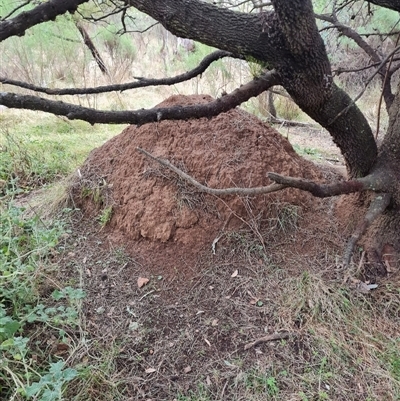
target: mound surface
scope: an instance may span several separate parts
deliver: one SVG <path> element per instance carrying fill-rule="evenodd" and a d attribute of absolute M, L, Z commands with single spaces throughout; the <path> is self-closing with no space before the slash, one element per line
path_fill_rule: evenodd
<path fill-rule="evenodd" d="M 129 251 L 143 256 L 147 263 L 162 266 L 167 270 L 178 268 L 192 270 L 200 251 L 206 249 L 211 250 L 211 244 L 222 230 L 235 230 L 242 226 L 261 226 L 278 208 L 288 204 L 298 206 L 298 211 L 305 212 L 317 207 L 319 201 L 308 194 L 294 189 L 289 189 L 276 193 L 249 198 L 234 196 L 219 198 L 201 193 L 192 186 L 159 164 L 138 153 L 137 147 L 142 148 L 154 155 L 168 160 L 203 184 L 213 188 L 265 186 L 271 184 L 266 172 L 274 171 L 281 174 L 319 180 L 323 178 L 317 167 L 296 154 L 289 142 L 276 131 L 249 113 L 237 108 L 213 118 L 185 121 L 165 121 L 144 125 L 140 127 L 130 126 L 99 148 L 93 150 L 80 170 L 80 175 L 73 187 L 74 201 L 83 211 L 94 216 L 112 205 L 112 216 L 105 229 L 111 242 L 123 245 Z M 173 96 L 161 103 L 161 107 L 209 102 L 213 98 L 201 95 L 187 96 Z"/>

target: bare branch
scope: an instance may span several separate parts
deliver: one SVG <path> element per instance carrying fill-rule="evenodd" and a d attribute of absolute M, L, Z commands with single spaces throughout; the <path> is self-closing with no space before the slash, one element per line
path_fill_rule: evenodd
<path fill-rule="evenodd" d="M 22 8 L 31 3 L 31 0 L 28 0 L 23 3 L 19 5 L 12 10 L 6 15 L 5 16 L 0 18 L 1 21 L 7 20 L 9 18 L 15 13 Z"/>
<path fill-rule="evenodd" d="M 10 108 L 37 110 L 64 116 L 71 120 L 78 119 L 86 121 L 92 124 L 98 123 L 109 124 L 132 124 L 141 125 L 146 123 L 155 122 L 163 120 L 184 120 L 192 118 L 211 117 L 227 111 L 239 105 L 254 96 L 258 95 L 272 86 L 280 84 L 280 79 L 278 74 L 273 70 L 253 80 L 230 93 L 209 103 L 197 105 L 162 108 L 145 109 L 133 111 L 103 111 L 84 107 L 60 101 L 55 101 L 28 95 L 18 95 L 6 92 L 0 92 L 0 104 Z"/>
<path fill-rule="evenodd" d="M 29 11 L 22 12 L 13 19 L 2 21 L 0 23 L 0 42 L 12 36 L 23 36 L 26 30 L 38 24 L 49 21 L 53 21 L 58 16 L 66 13 L 67 12 L 74 13 L 81 4 L 88 2 L 88 0 L 51 0 L 41 4 Z"/>
<path fill-rule="evenodd" d="M 366 66 L 361 67 L 357 68 L 350 68 L 350 69 L 339 67 L 336 69 L 332 70 L 333 74 L 338 76 L 343 73 L 350 73 L 364 71 L 371 68 L 379 66 L 382 62 L 376 62 L 378 63 L 373 63 Z M 400 58 L 396 57 L 397 58 L 393 58 L 393 61 L 399 61 L 400 59 Z M 390 73 L 392 76 L 394 72 L 393 69 L 390 69 Z M 391 62 L 388 60 L 386 60 L 386 62 Z"/>
<path fill-rule="evenodd" d="M 391 200 L 391 194 L 386 193 L 382 193 L 376 195 L 374 199 L 373 199 L 363 220 L 356 230 L 352 235 L 347 245 L 344 256 L 343 261 L 344 266 L 348 266 L 350 262 L 353 251 L 355 246 L 367 229 L 372 223 L 378 217 L 385 211 Z"/>
<path fill-rule="evenodd" d="M 106 75 L 108 74 L 108 71 L 106 66 L 100 54 L 90 37 L 85 28 L 81 22 L 76 20 L 77 21 L 74 21 L 77 28 L 79 32 L 82 37 L 84 43 L 91 53 L 97 64 L 102 73 Z"/>
<path fill-rule="evenodd" d="M 274 173 L 268 173 L 268 177 L 276 183 L 310 192 L 313 195 L 321 198 L 334 196 L 369 190 L 377 191 L 385 189 L 388 182 L 383 182 L 378 176 L 372 175 L 347 181 L 341 181 L 331 184 L 319 184 L 313 181 L 291 177 L 287 177 Z"/>
<path fill-rule="evenodd" d="M 400 46 L 398 46 L 390 52 L 382 61 L 379 65 L 375 72 L 367 79 L 364 85 L 364 87 L 357 96 L 353 99 L 351 103 L 339 113 L 329 122 L 328 126 L 332 124 L 340 117 L 348 111 L 362 96 L 365 92 L 372 80 L 378 73 L 383 66 L 389 59 L 393 55 L 397 52 L 400 51 Z"/>
<path fill-rule="evenodd" d="M 16 86 L 33 91 L 50 95 L 68 95 L 91 94 L 96 94 L 114 91 L 122 91 L 150 86 L 172 85 L 189 80 L 201 74 L 209 67 L 211 63 L 225 57 L 230 57 L 233 55 L 228 52 L 218 50 L 206 56 L 197 67 L 185 73 L 172 77 L 156 79 L 137 77 L 137 81 L 128 83 L 102 86 L 87 88 L 69 88 L 51 89 L 30 84 L 25 82 L 9 79 L 6 77 L 0 77 L 0 83 Z"/>
<path fill-rule="evenodd" d="M 131 6 L 129 5 L 124 6 L 120 5 L 122 6 L 115 6 L 115 8 L 113 10 L 106 14 L 104 14 L 97 18 L 92 15 L 90 16 L 85 16 L 81 14 L 82 18 L 88 21 L 93 22 L 97 22 L 102 21 L 106 19 L 111 16 L 116 15 L 120 13 L 126 12 L 126 10 Z"/>
<path fill-rule="evenodd" d="M 399 11 L 400 13 L 400 2 L 397 0 L 365 0 L 368 2 L 382 7 L 391 9 L 395 11 Z"/>
<path fill-rule="evenodd" d="M 372 33 L 372 32 L 366 33 L 362 33 L 359 35 L 367 37 L 371 36 L 376 36 L 383 37 L 394 36 L 400 34 L 400 31 L 398 30 L 396 31 L 387 32 L 383 33 L 377 32 Z"/>
<path fill-rule="evenodd" d="M 376 63 L 380 63 L 379 74 L 381 74 L 382 80 L 382 87 L 383 85 L 382 93 L 385 100 L 387 111 L 394 100 L 394 96 L 391 89 L 391 76 L 389 72 L 386 67 L 385 63 L 382 64 L 382 60 L 374 48 L 367 43 L 361 36 L 361 35 L 350 27 L 341 23 L 337 19 L 335 15 L 316 15 L 316 18 L 332 23 L 335 28 L 345 36 L 351 39 Z"/>
<path fill-rule="evenodd" d="M 263 187 L 241 188 L 236 187 L 232 188 L 217 189 L 211 188 L 201 184 L 192 177 L 175 166 L 165 159 L 158 158 L 154 156 L 145 150 L 138 147 L 136 150 L 152 160 L 157 162 L 165 167 L 166 167 L 188 182 L 194 186 L 202 192 L 218 196 L 238 195 L 245 196 L 253 196 L 275 192 L 284 189 L 286 185 L 273 184 Z"/>
<path fill-rule="evenodd" d="M 323 14 L 316 14 L 315 17 L 321 20 L 332 23 L 335 28 L 345 36 L 351 39 L 361 48 L 369 55 L 374 62 L 381 62 L 381 59 L 374 49 L 354 30 L 350 27 L 343 24 L 337 20 L 334 16 Z"/>
<path fill-rule="evenodd" d="M 394 57 L 394 53 L 391 58 L 388 66 L 386 70 L 386 73 L 384 79 L 383 85 L 383 89 L 379 98 L 378 107 L 377 125 L 376 130 L 375 139 L 377 139 L 379 134 L 380 124 L 381 109 L 382 99 L 384 98 L 385 94 L 385 86 L 386 80 L 390 81 L 392 73 L 392 68 L 391 68 L 393 61 Z M 395 47 L 397 47 L 399 43 L 400 35 L 397 38 L 396 42 Z M 392 95 L 392 98 L 390 104 L 391 105 L 394 99 L 394 95 Z"/>

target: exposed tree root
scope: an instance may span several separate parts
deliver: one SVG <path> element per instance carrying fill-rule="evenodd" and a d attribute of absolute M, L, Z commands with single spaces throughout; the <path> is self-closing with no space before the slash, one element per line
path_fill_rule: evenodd
<path fill-rule="evenodd" d="M 372 223 L 378 217 L 383 213 L 389 204 L 391 199 L 391 194 L 385 193 L 376 194 L 370 205 L 366 214 L 363 221 L 359 225 L 356 230 L 352 235 L 349 240 L 344 254 L 343 262 L 344 266 L 348 266 L 350 263 L 351 257 L 355 246 L 367 229 Z"/>

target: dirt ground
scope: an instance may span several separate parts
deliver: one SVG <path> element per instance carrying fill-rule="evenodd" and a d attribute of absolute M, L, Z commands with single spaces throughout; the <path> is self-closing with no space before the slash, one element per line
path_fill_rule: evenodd
<path fill-rule="evenodd" d="M 138 153 L 136 148 L 141 147 L 157 157 L 165 158 L 205 185 L 215 188 L 263 186 L 270 184 L 265 172 L 271 171 L 321 181 L 341 179 L 342 160 L 335 146 L 322 133 L 316 143 L 313 130 L 289 128 L 289 139 L 303 148 L 324 150 L 310 155 L 316 164 L 301 158 L 282 135 L 246 112 L 236 109 L 209 120 L 173 122 L 167 121 L 127 129 L 100 148 L 94 150 L 77 173 L 71 192 L 74 206 L 80 209 L 74 215 L 71 234 L 65 236 L 57 263 L 61 267 L 57 278 L 64 282 L 79 280 L 87 294 L 82 312 L 85 324 L 82 335 L 91 343 L 90 352 L 81 345 L 70 358 L 70 362 L 85 363 L 88 357 L 102 359 L 105 353 L 112 354 L 112 366 L 92 369 L 93 383 L 90 396 L 100 400 L 320 400 L 319 394 L 326 393 L 331 400 L 367 400 L 372 390 L 386 400 L 392 399 L 390 386 L 377 382 L 374 373 L 361 363 L 352 370 L 343 370 L 343 355 L 329 355 L 330 370 L 336 377 L 306 373 L 320 371 L 328 353 L 319 337 L 333 336 L 339 344 L 346 344 L 348 334 L 340 332 L 343 304 L 359 297 L 351 288 L 340 290 L 348 275 L 341 267 L 341 255 L 348 233 L 345 225 L 337 223 L 335 215 L 335 199 L 319 200 L 293 189 L 252 198 L 233 196 L 221 198 L 203 194 L 163 167 Z M 379 289 L 373 294 L 374 302 L 390 303 L 385 283 L 391 283 L 395 295 L 400 279 L 394 275 L 381 279 Z M 184 104 L 208 101 L 208 96 L 174 96 L 161 105 Z M 398 336 L 398 304 L 390 304 L 385 310 L 385 316 L 395 316 L 387 332 Z M 255 340 L 271 334 L 282 335 L 280 341 L 264 341 L 251 345 Z M 360 255 L 357 253 L 352 273 L 356 274 Z M 384 316 L 379 312 L 374 318 L 377 325 Z M 105 376 L 113 386 L 113 393 L 105 383 Z"/>

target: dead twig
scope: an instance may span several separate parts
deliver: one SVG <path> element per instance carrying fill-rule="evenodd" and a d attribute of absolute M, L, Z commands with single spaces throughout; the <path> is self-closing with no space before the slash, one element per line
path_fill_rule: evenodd
<path fill-rule="evenodd" d="M 253 196 L 275 192 L 286 188 L 286 185 L 277 184 L 273 184 L 266 186 L 262 187 L 242 188 L 237 187 L 233 188 L 218 189 L 210 188 L 206 186 L 201 184 L 192 177 L 181 170 L 175 166 L 165 159 L 158 158 L 141 148 L 137 147 L 137 151 L 141 153 L 147 157 L 159 163 L 174 172 L 183 179 L 191 184 L 201 191 L 210 194 L 218 196 L 238 195 L 245 196 Z"/>
<path fill-rule="evenodd" d="M 282 333 L 278 333 L 272 334 L 259 338 L 252 342 L 247 344 L 244 346 L 244 350 L 247 350 L 260 344 L 266 342 L 275 341 L 284 339 L 288 339 L 291 336 L 295 334 L 296 333 L 284 332 L 280 332 Z"/>

